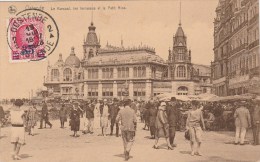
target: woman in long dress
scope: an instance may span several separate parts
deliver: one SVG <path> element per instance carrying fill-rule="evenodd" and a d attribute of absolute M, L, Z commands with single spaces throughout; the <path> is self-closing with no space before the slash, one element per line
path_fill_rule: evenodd
<path fill-rule="evenodd" d="M 166 103 L 164 102 L 162 102 L 159 107 L 159 109 L 157 113 L 155 125 L 155 143 L 153 147 L 155 149 L 159 149 L 159 147 L 157 145 L 160 137 L 161 138 L 165 138 L 169 150 L 173 150 L 172 146 L 170 145 L 169 138 L 169 126 L 167 118 L 166 109 Z"/>
<path fill-rule="evenodd" d="M 80 117 L 82 110 L 79 106 L 78 103 L 74 103 L 76 104 L 73 104 L 73 109 L 71 111 L 70 116 L 71 122 L 70 120 L 71 130 L 75 133 L 71 136 L 75 137 L 79 137 L 80 136 L 76 133 L 79 131 L 80 127 Z"/>
<path fill-rule="evenodd" d="M 34 102 L 32 107 L 29 107 L 29 108 L 26 115 L 27 122 L 27 126 L 29 131 L 29 135 L 35 136 L 34 135 L 34 128 L 37 124 L 37 110 L 36 105 Z"/>

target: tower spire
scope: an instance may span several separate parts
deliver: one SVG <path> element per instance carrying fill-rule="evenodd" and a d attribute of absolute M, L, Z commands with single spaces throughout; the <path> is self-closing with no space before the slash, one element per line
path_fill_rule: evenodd
<path fill-rule="evenodd" d="M 180 1 L 180 13 L 179 17 L 180 15 L 179 22 L 179 26 L 181 26 L 181 6 L 182 8 L 181 4 L 181 0 Z"/>
<path fill-rule="evenodd" d="M 91 22 L 93 25 L 93 4 L 92 4 L 91 17 Z"/>

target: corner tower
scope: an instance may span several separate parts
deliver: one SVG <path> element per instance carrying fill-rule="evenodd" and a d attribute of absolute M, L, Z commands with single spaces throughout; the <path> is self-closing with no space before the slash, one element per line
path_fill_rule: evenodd
<path fill-rule="evenodd" d="M 99 54 L 98 53 L 98 52 L 101 46 L 100 45 L 100 40 L 98 40 L 95 30 L 96 28 L 93 23 L 92 21 L 89 27 L 88 26 L 89 31 L 86 38 L 84 38 L 83 48 L 84 56 L 84 60 L 86 60 Z"/>

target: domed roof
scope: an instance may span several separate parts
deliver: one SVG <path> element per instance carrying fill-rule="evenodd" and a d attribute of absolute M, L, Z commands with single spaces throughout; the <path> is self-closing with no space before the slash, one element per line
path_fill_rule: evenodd
<path fill-rule="evenodd" d="M 69 57 L 67 57 L 65 61 L 65 65 L 74 66 L 75 67 L 79 67 L 80 66 L 80 62 L 79 58 L 75 55 L 74 51 L 74 47 L 71 48 L 71 53 Z"/>
<path fill-rule="evenodd" d="M 89 28 L 89 33 L 88 31 L 87 37 L 85 43 L 88 45 L 99 45 L 99 42 L 97 36 L 95 32 L 96 27 L 93 25 L 93 22 L 91 22 L 91 26 L 87 27 Z"/>

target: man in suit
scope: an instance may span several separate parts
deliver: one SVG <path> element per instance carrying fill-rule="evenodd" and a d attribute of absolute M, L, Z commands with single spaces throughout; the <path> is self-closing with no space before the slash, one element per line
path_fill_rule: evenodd
<path fill-rule="evenodd" d="M 238 144 L 239 140 L 239 136 L 240 138 L 240 145 L 244 145 L 244 142 L 247 129 L 251 127 L 251 119 L 249 111 L 245 106 L 246 102 L 242 100 L 239 106 L 236 110 L 234 114 L 236 130 L 235 140 L 235 144 Z"/>
<path fill-rule="evenodd" d="M 41 115 L 40 126 L 39 130 L 40 129 L 42 129 L 43 119 L 45 122 L 45 127 L 46 129 L 46 125 L 47 123 L 50 127 L 51 128 L 52 128 L 52 124 L 49 122 L 48 111 L 47 105 L 45 101 L 41 102 L 43 103 Z"/>
<path fill-rule="evenodd" d="M 87 101 L 84 106 L 86 119 L 83 133 L 85 134 L 88 133 L 93 134 L 94 120 L 94 110 L 95 108 L 93 104 L 88 101 Z"/>
<path fill-rule="evenodd" d="M 127 161 L 129 158 L 130 151 L 132 146 L 134 142 L 135 136 L 136 127 L 137 123 L 136 115 L 134 111 L 130 106 L 131 105 L 131 101 L 132 100 L 128 99 L 124 101 L 124 108 L 121 110 L 119 112 L 117 116 L 116 121 L 118 124 L 120 121 L 121 125 L 121 132 L 123 141 L 124 149 L 125 160 Z"/>
<path fill-rule="evenodd" d="M 114 97 L 113 103 L 110 107 L 109 111 L 111 122 L 110 129 L 111 129 L 110 133 L 111 137 L 113 134 L 113 130 L 115 124 L 116 126 L 116 137 L 120 136 L 119 135 L 119 127 L 117 122 L 116 124 L 116 118 L 119 111 L 119 104 L 117 99 L 115 98 Z"/>
<path fill-rule="evenodd" d="M 174 141 L 176 132 L 176 127 L 179 120 L 180 113 L 177 108 L 176 102 L 177 102 L 175 97 L 172 97 L 170 101 L 168 106 L 166 107 L 167 117 L 168 115 L 169 131 L 169 139 L 171 146 L 176 147 L 176 145 L 174 145 Z"/>

